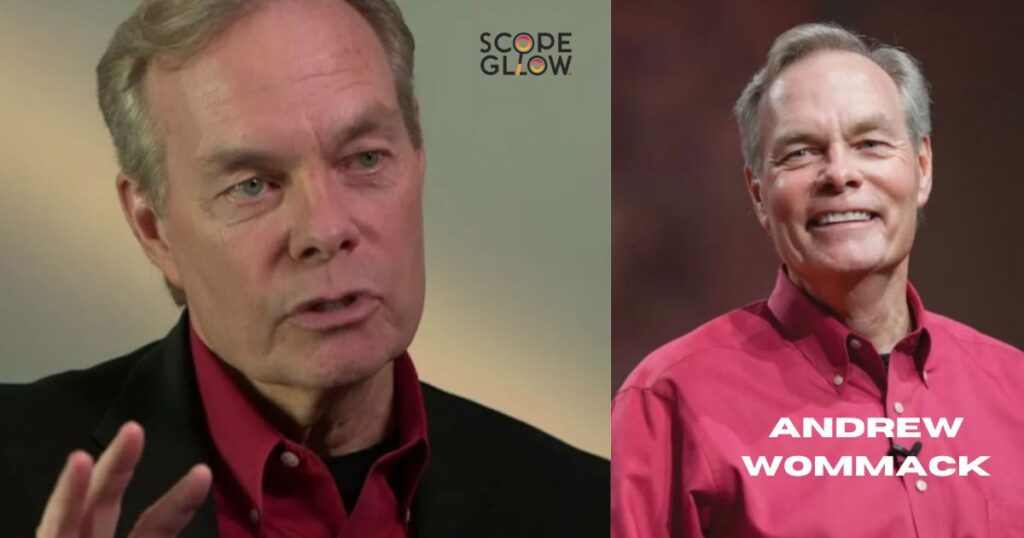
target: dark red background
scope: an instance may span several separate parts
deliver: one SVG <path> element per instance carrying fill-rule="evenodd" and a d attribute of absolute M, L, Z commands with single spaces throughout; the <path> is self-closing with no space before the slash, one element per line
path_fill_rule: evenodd
<path fill-rule="evenodd" d="M 948 315 L 1020 348 L 1024 334 L 1020 309 L 1024 304 L 1020 212 L 1024 179 L 1019 176 L 1024 160 L 1024 6 L 986 2 L 722 2 L 613 0 L 612 139 L 612 309 L 613 391 L 640 359 L 659 345 L 738 305 L 763 297 L 771 290 L 778 262 L 765 234 L 754 219 L 744 186 L 738 136 L 730 111 L 736 97 L 764 59 L 771 42 L 783 31 L 801 22 L 832 21 L 887 43 L 903 47 L 920 60 L 932 88 L 934 187 L 911 258 L 911 279 L 921 292 L 928 309 Z"/>

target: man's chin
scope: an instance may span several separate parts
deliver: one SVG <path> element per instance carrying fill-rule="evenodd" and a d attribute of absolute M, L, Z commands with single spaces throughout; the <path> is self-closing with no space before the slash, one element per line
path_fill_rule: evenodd
<path fill-rule="evenodd" d="M 294 372 L 301 380 L 302 384 L 311 387 L 327 389 L 341 387 L 358 383 L 373 376 L 390 363 L 399 353 L 393 353 L 383 350 L 360 352 L 349 350 L 344 353 L 326 353 L 314 355 L 308 358 L 301 372 Z"/>
<path fill-rule="evenodd" d="M 382 345 L 380 341 L 364 338 L 329 338 L 304 341 L 300 344 L 294 341 L 289 345 L 279 345 L 273 354 L 267 359 L 264 379 L 275 378 L 275 383 L 312 389 L 337 387 L 353 384 L 372 376 L 392 360 L 403 353 L 404 348 L 397 345 Z"/>
<path fill-rule="evenodd" d="M 805 273 L 811 275 L 819 275 L 825 277 L 832 276 L 846 278 L 856 278 L 871 274 L 884 272 L 888 266 L 883 257 L 862 252 L 836 256 L 821 257 L 811 260 L 805 267 Z"/>

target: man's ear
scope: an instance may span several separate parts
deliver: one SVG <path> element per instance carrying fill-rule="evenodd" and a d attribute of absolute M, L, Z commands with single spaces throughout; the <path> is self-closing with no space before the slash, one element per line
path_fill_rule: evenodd
<path fill-rule="evenodd" d="M 420 178 L 425 178 L 426 156 L 425 148 L 421 145 L 416 151 L 418 174 Z"/>
<path fill-rule="evenodd" d="M 418 148 L 414 148 L 416 153 L 418 173 L 420 178 L 425 178 L 426 157 L 425 142 L 422 129 L 421 116 L 421 110 L 418 99 L 413 98 L 414 115 L 416 119 L 416 123 L 419 127 L 420 133 L 420 144 Z"/>
<path fill-rule="evenodd" d="M 135 237 L 148 257 L 163 273 L 166 278 L 175 286 L 182 287 L 180 275 L 166 234 L 166 224 L 163 218 L 153 205 L 152 201 L 142 190 L 137 179 L 120 172 L 116 180 L 116 186 L 122 211 Z"/>
<path fill-rule="evenodd" d="M 917 162 L 919 169 L 919 180 L 917 200 L 918 209 L 923 209 L 929 198 L 932 187 L 932 179 L 933 161 L 931 143 L 931 135 L 922 137 L 917 157 Z"/>
<path fill-rule="evenodd" d="M 744 171 L 748 193 L 752 201 L 754 207 L 754 211 L 757 218 L 762 227 L 766 230 L 768 229 L 767 213 L 764 206 L 761 189 L 761 179 L 754 174 L 751 168 L 747 166 Z"/>

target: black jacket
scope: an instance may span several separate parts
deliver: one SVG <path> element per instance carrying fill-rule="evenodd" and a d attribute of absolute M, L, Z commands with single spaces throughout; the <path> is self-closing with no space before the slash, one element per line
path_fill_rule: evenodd
<path fill-rule="evenodd" d="M 140 514 L 196 462 L 208 461 L 212 449 L 197 389 L 189 345 L 187 320 L 185 315 L 165 338 L 126 355 L 85 370 L 65 372 L 29 384 L 0 385 L 0 537 L 33 536 L 51 490 L 69 452 L 80 447 L 97 457 L 125 421 L 137 420 L 146 430 L 146 447 L 124 499 L 118 537 L 126 534 Z M 432 455 L 412 509 L 414 537 L 600 537 L 609 533 L 609 462 L 573 448 L 522 422 L 422 383 Z M 215 511 L 211 494 L 181 537 L 213 537 L 217 535 Z"/>

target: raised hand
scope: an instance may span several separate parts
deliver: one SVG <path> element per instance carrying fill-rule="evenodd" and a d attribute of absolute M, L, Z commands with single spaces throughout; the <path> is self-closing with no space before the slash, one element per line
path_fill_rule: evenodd
<path fill-rule="evenodd" d="M 136 422 L 127 422 L 119 431 L 109 446 L 95 463 L 87 453 L 79 450 L 70 454 L 49 499 L 36 534 L 38 538 L 113 538 L 120 513 L 122 498 L 136 466 L 141 458 L 144 445 L 144 431 Z M 205 465 L 200 464 L 195 466 L 140 516 L 129 536 L 133 538 L 168 538 L 176 536 L 190 521 L 207 496 L 212 480 L 211 470 Z"/>

